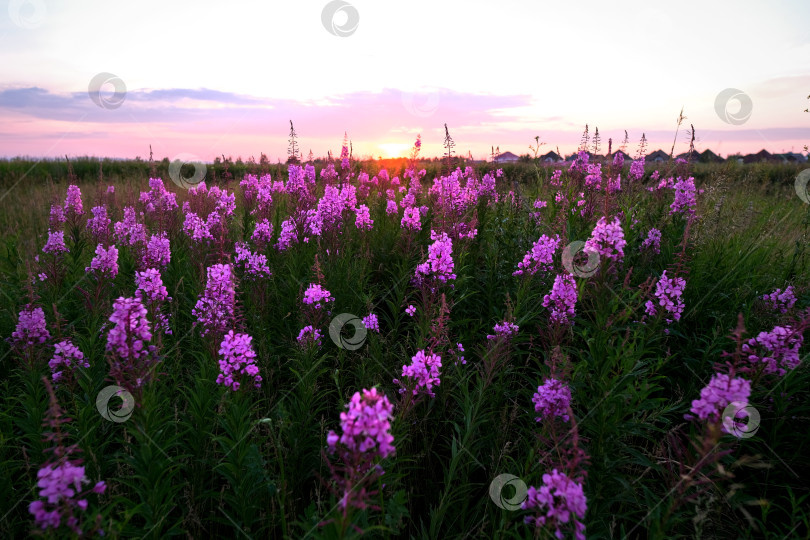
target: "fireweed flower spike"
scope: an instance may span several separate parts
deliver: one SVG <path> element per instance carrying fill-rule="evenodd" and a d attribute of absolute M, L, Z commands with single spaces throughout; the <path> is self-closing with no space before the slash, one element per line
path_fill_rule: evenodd
<path fill-rule="evenodd" d="M 493 340 L 499 337 L 503 337 L 504 339 L 508 340 L 512 337 L 518 333 L 519 327 L 513 323 L 506 321 L 500 322 L 502 323 L 497 323 L 494 327 L 495 334 L 486 336 L 488 340 Z"/>
<path fill-rule="evenodd" d="M 783 314 L 787 313 L 795 304 L 797 299 L 792 285 L 787 287 L 784 291 L 781 289 L 777 289 L 770 293 L 762 296 L 761 298 L 770 310 Z"/>
<path fill-rule="evenodd" d="M 49 366 L 52 372 L 52 380 L 57 384 L 67 381 L 74 381 L 73 371 L 78 367 L 85 368 L 90 367 L 83 354 L 70 340 L 63 340 L 55 345 L 55 352 L 53 357 L 49 362 Z"/>
<path fill-rule="evenodd" d="M 437 234 L 431 230 L 431 238 L 435 242 L 428 247 L 428 261 L 417 266 L 415 275 L 417 283 L 421 283 L 425 280 L 431 278 L 437 282 L 444 283 L 457 278 L 454 272 L 454 262 L 452 256 L 452 240 L 448 237 L 446 233 Z"/>
<path fill-rule="evenodd" d="M 556 276 L 550 294 L 545 295 L 542 302 L 543 307 L 551 308 L 551 313 L 550 318 L 552 322 L 562 325 L 572 325 L 575 314 L 575 307 L 577 300 L 577 292 L 575 280 L 573 276 L 567 273 Z"/>
<path fill-rule="evenodd" d="M 560 239 L 558 235 L 553 238 L 551 238 L 546 235 L 542 235 L 533 245 L 531 249 L 525 254 L 523 259 L 518 265 L 518 270 L 512 273 L 516 276 L 527 274 L 533 276 L 539 271 L 547 272 L 553 268 L 553 257 L 559 247 Z"/>
<path fill-rule="evenodd" d="M 153 363 L 157 361 L 155 346 L 150 344 L 152 334 L 147 316 L 147 311 L 140 299 L 120 297 L 113 303 L 113 313 L 109 319 L 113 326 L 108 332 L 106 350 L 111 353 L 111 365 L 110 374 L 118 384 L 133 393 L 151 378 L 150 369 Z"/>
<path fill-rule="evenodd" d="M 168 292 L 162 281 L 161 275 L 157 269 L 150 268 L 141 272 L 136 272 L 136 296 L 147 307 L 149 314 L 155 319 L 155 330 L 163 331 L 167 335 L 172 333 L 168 323 L 168 316 L 160 311 L 165 301 L 170 301 L 173 299 L 168 296 Z"/>
<path fill-rule="evenodd" d="M 652 250 L 656 254 L 660 254 L 661 231 L 655 228 L 651 228 L 648 233 L 647 237 L 643 242 L 640 248 L 642 250 L 648 249 Z"/>
<path fill-rule="evenodd" d="M 787 372 L 796 368 L 801 362 L 799 351 L 803 343 L 803 336 L 801 332 L 795 331 L 790 327 L 775 326 L 770 332 L 761 332 L 754 338 L 749 339 L 747 343 L 742 345 L 742 351 L 747 354 L 746 358 L 755 369 L 759 368 L 764 365 L 764 373 L 784 376 Z"/>
<path fill-rule="evenodd" d="M 207 277 L 206 288 L 199 298 L 192 312 L 198 323 L 202 326 L 201 335 L 204 336 L 211 332 L 222 336 L 232 325 L 234 317 L 235 303 L 235 287 L 232 272 L 231 264 L 216 264 L 207 268 Z"/>
<path fill-rule="evenodd" d="M 324 289 L 321 285 L 312 283 L 308 287 L 304 294 L 303 303 L 312 306 L 316 309 L 325 308 L 328 302 L 334 302 L 334 298 L 328 290 Z"/>
<path fill-rule="evenodd" d="M 305 346 L 314 344 L 318 346 L 322 346 L 322 335 L 320 331 L 311 325 L 308 325 L 301 329 L 298 336 L 297 340 L 300 344 Z"/>
<path fill-rule="evenodd" d="M 64 231 L 48 231 L 48 239 L 42 251 L 49 254 L 56 254 L 69 252 L 65 244 L 64 235 Z"/>
<path fill-rule="evenodd" d="M 327 442 L 329 453 L 336 456 L 341 463 L 337 465 L 329 464 L 336 487 L 335 493 L 340 497 L 339 505 L 344 512 L 350 507 L 362 509 L 369 507 L 375 492 L 368 491 L 367 487 L 374 484 L 384 472 L 377 462 L 395 454 L 394 439 L 390 432 L 393 415 L 393 405 L 384 394 L 378 393 L 376 388 L 355 392 L 347 406 L 347 411 L 340 414 L 340 433 L 330 430 L 327 436 Z"/>
<path fill-rule="evenodd" d="M 40 307 L 32 308 L 29 304 L 19 312 L 18 322 L 14 331 L 11 336 L 10 341 L 14 347 L 22 350 L 26 350 L 37 344 L 43 344 L 51 337 L 46 325 L 44 310 Z"/>
<path fill-rule="evenodd" d="M 416 355 L 412 357 L 411 364 L 403 366 L 401 377 L 406 380 L 403 381 L 394 378 L 393 382 L 401 386 L 399 392 L 403 393 L 408 389 L 412 388 L 412 394 L 415 396 L 419 394 L 425 394 L 431 397 L 436 397 L 432 387 L 441 385 L 440 370 L 442 365 L 440 356 L 420 350 Z"/>
<path fill-rule="evenodd" d="M 97 273 L 102 276 L 109 279 L 115 278 L 118 273 L 118 249 L 113 245 L 106 249 L 100 243 L 95 250 L 95 257 L 92 259 L 90 267 L 85 268 L 85 272 L 92 272 Z"/>
<path fill-rule="evenodd" d="M 103 494 L 107 488 L 104 481 L 97 482 L 91 489 L 84 490 L 83 486 L 90 483 L 81 459 L 71 459 L 71 455 L 80 451 L 76 445 L 65 446 L 64 437 L 60 428 L 61 424 L 69 422 L 57 401 L 52 388 L 47 379 L 43 379 L 50 397 L 50 403 L 44 424 L 52 430 L 45 433 L 44 442 L 54 445 L 47 449 L 54 455 L 37 472 L 38 499 L 29 504 L 29 513 L 33 515 L 35 526 L 43 531 L 50 531 L 59 537 L 71 534 L 61 528 L 63 526 L 77 536 L 104 536 L 104 532 L 100 527 L 103 516 L 97 515 L 91 523 L 85 521 L 85 514 L 89 505 L 87 497 L 90 493 Z"/>
<path fill-rule="evenodd" d="M 599 220 L 590 237 L 583 249 L 587 252 L 596 251 L 603 257 L 621 262 L 624 256 L 623 248 L 626 244 L 623 231 L 618 217 L 614 217 L 613 221 L 609 225 L 606 221 L 606 219 L 603 215 Z"/>
<path fill-rule="evenodd" d="M 668 278 L 665 270 L 656 285 L 655 296 L 657 300 L 657 304 L 662 308 L 665 313 L 672 316 L 672 319 L 666 318 L 667 325 L 675 321 L 679 321 L 685 307 L 682 298 L 681 298 L 687 282 L 681 277 Z M 645 304 L 645 311 L 648 316 L 657 316 L 658 310 L 654 302 L 648 300 Z"/>
<path fill-rule="evenodd" d="M 363 318 L 362 322 L 366 329 L 373 331 L 378 332 L 380 331 L 378 318 L 376 314 L 371 313 Z"/>
<path fill-rule="evenodd" d="M 549 527 L 559 539 L 565 538 L 561 529 L 566 529 L 573 533 L 576 540 L 585 540 L 585 526 L 582 521 L 587 510 L 587 503 L 582 484 L 571 479 L 564 473 L 554 469 L 551 473 L 543 475 L 543 485 L 539 488 L 529 487 L 526 500 L 520 507 L 525 510 L 537 510 L 542 513 L 537 517 L 527 516 L 524 523 L 533 524 L 537 527 Z"/>
<path fill-rule="evenodd" d="M 221 373 L 216 380 L 216 384 L 223 384 L 226 388 L 236 391 L 240 388 L 243 382 L 252 380 L 254 386 L 260 389 L 262 378 L 259 374 L 259 370 L 255 363 L 256 354 L 251 345 L 252 337 L 247 334 L 239 333 L 235 334 L 232 329 L 224 337 L 219 352 L 220 357 L 219 364 Z"/>
<path fill-rule="evenodd" d="M 571 403 L 572 398 L 570 388 L 563 382 L 554 378 L 549 378 L 544 381 L 543 385 L 539 386 L 532 400 L 535 406 L 535 411 L 541 415 L 536 418 L 536 422 L 540 422 L 558 417 L 567 422 L 569 421 L 568 411 Z"/>
<path fill-rule="evenodd" d="M 707 420 L 713 423 L 720 423 L 722 413 L 727 406 L 734 402 L 747 404 L 751 391 L 751 382 L 740 377 L 732 378 L 726 374 L 715 374 L 706 387 L 701 390 L 700 399 L 692 400 L 691 414 L 684 415 L 685 419 L 690 420 L 696 417 L 701 420 Z M 725 433 L 729 433 L 725 425 L 721 428 Z"/>

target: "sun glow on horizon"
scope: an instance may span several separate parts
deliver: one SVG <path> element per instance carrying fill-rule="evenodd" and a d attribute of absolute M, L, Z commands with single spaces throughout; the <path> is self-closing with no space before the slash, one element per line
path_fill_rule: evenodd
<path fill-rule="evenodd" d="M 386 153 L 385 157 L 389 158 L 393 158 L 406 157 L 406 153 L 410 146 L 411 145 L 400 143 L 384 143 L 377 146 Z"/>

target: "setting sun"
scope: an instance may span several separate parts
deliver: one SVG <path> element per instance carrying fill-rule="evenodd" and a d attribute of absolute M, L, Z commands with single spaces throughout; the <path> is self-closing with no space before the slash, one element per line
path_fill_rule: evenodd
<path fill-rule="evenodd" d="M 405 157 L 408 149 L 410 148 L 410 145 L 401 143 L 386 143 L 378 145 L 386 154 L 386 157 L 391 158 Z"/>

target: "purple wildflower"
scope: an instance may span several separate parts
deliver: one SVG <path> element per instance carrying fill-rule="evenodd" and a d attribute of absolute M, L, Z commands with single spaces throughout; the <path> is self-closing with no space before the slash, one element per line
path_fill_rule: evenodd
<path fill-rule="evenodd" d="M 231 264 L 216 264 L 207 268 L 207 279 L 205 291 L 199 296 L 196 304 L 192 311 L 193 315 L 203 327 L 201 335 L 205 336 L 210 332 L 217 334 L 224 334 L 233 324 L 235 305 L 235 287 L 232 272 Z"/>
<path fill-rule="evenodd" d="M 573 276 L 567 273 L 556 275 L 550 294 L 544 296 L 542 305 L 545 307 L 551 307 L 551 314 L 550 318 L 552 322 L 564 325 L 573 324 L 573 318 L 575 315 L 575 307 L 577 299 L 577 293 L 576 284 Z"/>
<path fill-rule="evenodd" d="M 220 373 L 216 380 L 216 384 L 223 384 L 234 391 L 238 390 L 244 380 L 252 378 L 253 385 L 257 388 L 261 387 L 262 378 L 259 374 L 259 370 L 255 363 L 256 354 L 251 345 L 252 337 L 247 334 L 241 333 L 235 334 L 231 329 L 224 337 L 219 352 L 221 357 L 219 361 Z"/>
<path fill-rule="evenodd" d="M 570 389 L 567 384 L 554 378 L 549 378 L 544 381 L 543 385 L 539 386 L 532 400 L 535 405 L 535 411 L 541 415 L 535 419 L 538 423 L 546 420 L 550 420 L 558 416 L 568 423 L 569 419 L 568 412 L 572 398 Z"/>

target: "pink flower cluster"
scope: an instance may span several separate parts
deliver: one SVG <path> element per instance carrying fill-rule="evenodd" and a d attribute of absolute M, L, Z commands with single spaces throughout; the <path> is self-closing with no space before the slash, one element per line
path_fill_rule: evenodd
<path fill-rule="evenodd" d="M 264 219 L 256 224 L 253 232 L 251 238 L 258 248 L 262 248 L 272 241 L 273 231 L 273 226 L 268 219 Z"/>
<path fill-rule="evenodd" d="M 602 173 L 601 168 L 601 164 L 590 164 L 586 166 L 587 174 L 585 178 L 585 186 L 590 189 L 599 190 L 601 187 Z"/>
<path fill-rule="evenodd" d="M 168 318 L 161 310 L 163 302 L 173 300 L 168 296 L 168 292 L 162 281 L 160 273 L 157 269 L 151 268 L 136 273 L 136 297 L 148 307 L 148 311 L 154 316 L 155 322 L 155 330 L 160 330 L 167 334 L 172 333 L 168 323 Z"/>
<path fill-rule="evenodd" d="M 416 278 L 419 283 L 424 278 L 432 277 L 442 283 L 456 279 L 456 274 L 453 273 L 454 267 L 454 262 L 452 256 L 452 241 L 445 232 L 438 235 L 431 231 L 431 239 L 435 242 L 428 247 L 428 258 L 427 262 L 419 264 L 416 269 Z"/>
<path fill-rule="evenodd" d="M 513 323 L 508 321 L 504 321 L 500 323 L 497 323 L 494 327 L 495 334 L 486 336 L 488 340 L 493 340 L 497 338 L 502 337 L 506 340 L 510 339 L 518 333 L 519 327 Z"/>
<path fill-rule="evenodd" d="M 634 180 L 638 180 L 642 178 L 645 172 L 644 158 L 633 161 L 630 166 L 629 177 Z"/>
<path fill-rule="evenodd" d="M 97 273 L 108 279 L 113 279 L 118 273 L 118 251 L 115 245 L 111 245 L 109 248 L 105 249 L 102 244 L 98 244 L 95 251 L 95 255 L 91 261 L 90 267 L 85 268 L 85 272 L 92 272 Z"/>
<path fill-rule="evenodd" d="M 777 289 L 772 292 L 761 297 L 769 309 L 783 314 L 788 312 L 795 304 L 797 299 L 792 285 L 787 287 L 784 291 L 781 289 Z"/>
<path fill-rule="evenodd" d="M 550 294 L 544 296 L 542 305 L 545 307 L 551 307 L 551 313 L 550 318 L 552 322 L 564 325 L 573 324 L 573 320 L 577 298 L 576 284 L 573 276 L 567 273 L 556 275 Z"/>
<path fill-rule="evenodd" d="M 301 329 L 297 338 L 298 342 L 303 345 L 315 344 L 318 346 L 322 346 L 322 335 L 320 331 L 311 325 L 308 325 Z"/>
<path fill-rule="evenodd" d="M 147 213 L 152 214 L 164 215 L 167 213 L 177 209 L 176 194 L 167 190 L 162 179 L 158 178 L 149 178 L 148 183 L 150 187 L 150 191 L 140 193 L 140 202 L 143 203 Z"/>
<path fill-rule="evenodd" d="M 369 390 L 363 388 L 362 393 L 356 392 L 347 405 L 347 411 L 340 414 L 341 426 L 341 431 L 339 435 L 331 429 L 327 436 L 327 443 L 331 451 L 335 451 L 339 444 L 352 451 L 377 455 L 382 458 L 387 458 L 395 453 L 395 448 L 392 444 L 394 439 L 390 432 L 391 426 L 390 422 L 393 417 L 393 405 L 384 394 L 378 393 L 376 387 Z"/>
<path fill-rule="evenodd" d="M 210 332 L 222 335 L 233 325 L 235 305 L 235 287 L 233 279 L 231 264 L 216 264 L 207 268 L 207 278 L 206 287 L 202 294 L 198 297 L 198 301 L 192 311 L 193 315 L 203 327 L 201 335 L 205 336 Z"/>
<path fill-rule="evenodd" d="M 418 208 L 406 208 L 404 212 L 403 216 L 401 220 L 401 228 L 406 229 L 418 231 L 422 230 L 421 229 L 421 216 Z"/>
<path fill-rule="evenodd" d="M 85 467 L 77 465 L 69 461 L 55 464 L 47 464 L 40 468 L 37 474 L 37 487 L 40 488 L 39 496 L 47 501 L 38 500 L 31 502 L 29 506 L 29 512 L 34 515 L 35 525 L 42 530 L 59 528 L 62 523 L 63 516 L 68 516 L 64 524 L 74 533 L 81 536 L 83 531 L 78 526 L 79 520 L 75 515 L 75 509 L 85 511 L 88 507 L 88 499 L 76 497 L 82 496 L 82 485 L 90 483 L 85 473 Z M 97 483 L 92 489 L 93 493 L 101 494 L 106 490 L 106 485 L 103 481 Z"/>
<path fill-rule="evenodd" d="M 603 215 L 599 220 L 590 237 L 587 241 L 583 249 L 586 253 L 595 251 L 604 257 L 618 261 L 622 261 L 624 254 L 623 248 L 626 244 L 623 231 L 618 217 L 614 217 L 614 219 L 609 225 Z"/>
<path fill-rule="evenodd" d="M 271 273 L 268 264 L 266 255 L 252 252 L 245 243 L 237 242 L 235 246 L 235 257 L 234 261 L 237 263 L 243 263 L 245 271 L 245 275 L 251 278 L 270 277 Z"/>
<path fill-rule="evenodd" d="M 694 182 L 694 178 L 690 177 L 685 180 L 679 177 L 674 184 L 673 188 L 675 192 L 674 199 L 670 207 L 670 214 L 674 214 L 681 213 L 689 216 L 694 215 L 696 204 L 696 187 Z"/>
<path fill-rule="evenodd" d="M 57 230 L 60 229 L 66 220 L 63 207 L 60 205 L 52 204 L 49 215 L 49 229 Z"/>
<path fill-rule="evenodd" d="M 52 380 L 56 383 L 72 378 L 72 373 L 78 367 L 87 368 L 91 367 L 85 359 L 84 354 L 69 340 L 63 340 L 55 345 L 55 352 L 49 364 L 52 374 Z"/>
<path fill-rule="evenodd" d="M 376 314 L 371 313 L 363 318 L 362 322 L 366 329 L 373 331 L 378 332 L 380 331 L 378 318 Z"/>
<path fill-rule="evenodd" d="M 319 284 L 312 283 L 308 287 L 304 294 L 303 303 L 308 305 L 312 305 L 315 309 L 320 309 L 326 306 L 327 303 L 335 300 L 329 291 L 325 289 Z"/>
<path fill-rule="evenodd" d="M 686 281 L 682 278 L 678 277 L 672 278 L 667 277 L 665 270 L 656 285 L 655 297 L 656 296 L 658 305 L 668 314 L 672 316 L 675 321 L 679 321 L 684 308 L 684 303 L 681 297 L 686 285 Z M 655 304 L 649 300 L 645 304 L 645 310 L 647 315 L 654 316 L 658 313 Z M 672 319 L 666 318 L 667 324 L 672 324 Z"/>
<path fill-rule="evenodd" d="M 86 226 L 94 240 L 98 243 L 107 243 L 109 239 L 111 221 L 108 216 L 108 212 L 106 206 L 96 206 L 91 209 L 93 217 L 88 219 Z"/>
<path fill-rule="evenodd" d="M 290 218 L 283 221 L 281 225 L 281 229 L 276 246 L 279 251 L 284 251 L 299 240 L 295 222 L 292 218 Z"/>
<path fill-rule="evenodd" d="M 52 231 L 48 230 L 48 239 L 42 251 L 49 254 L 56 254 L 68 252 L 68 249 L 65 244 L 64 235 L 64 231 Z"/>
<path fill-rule="evenodd" d="M 394 379 L 393 382 L 401 386 L 399 392 L 404 393 L 406 389 L 411 388 L 414 396 L 422 393 L 432 397 L 436 397 L 432 387 L 440 385 L 440 369 L 442 365 L 440 356 L 420 350 L 416 355 L 412 357 L 411 364 L 403 366 L 401 376 L 405 381 Z"/>
<path fill-rule="evenodd" d="M 148 241 L 141 261 L 142 267 L 149 268 L 160 268 L 168 266 L 171 259 L 170 241 L 164 232 L 159 235 L 152 235 Z"/>
<path fill-rule="evenodd" d="M 213 219 L 206 221 L 193 212 L 186 213 L 183 225 L 183 230 L 194 242 L 198 242 L 213 240 L 213 236 L 211 230 L 211 225 L 209 221 L 213 222 L 217 219 Z M 216 214 L 212 213 L 208 216 L 216 216 Z"/>
<path fill-rule="evenodd" d="M 568 423 L 569 419 L 568 412 L 572 398 L 570 389 L 567 384 L 560 380 L 553 378 L 549 378 L 544 381 L 543 385 L 539 386 L 532 400 L 535 405 L 535 411 L 541 415 L 535 419 L 538 423 L 546 420 L 550 420 L 558 416 Z"/>
<path fill-rule="evenodd" d="M 251 345 L 252 337 L 243 333 L 235 333 L 231 329 L 224 337 L 219 350 L 219 366 L 221 371 L 216 380 L 216 384 L 224 384 L 226 388 L 236 391 L 240 388 L 243 378 L 252 378 L 253 385 L 260 389 L 262 378 L 259 374 L 259 370 L 255 363 L 256 354 Z"/>
<path fill-rule="evenodd" d="M 543 511 L 545 515 L 525 517 L 525 523 L 532 524 L 539 528 L 547 526 L 555 530 L 555 536 L 559 539 L 565 538 L 561 528 L 566 528 L 569 524 L 573 525 L 572 531 L 576 540 L 585 540 L 585 526 L 582 521 L 587 510 L 587 500 L 581 483 L 575 481 L 562 472 L 554 468 L 551 473 L 543 475 L 543 485 L 537 490 L 533 485 L 528 489 L 527 498 L 520 507 L 525 510 L 536 510 Z"/>
<path fill-rule="evenodd" d="M 146 230 L 144 224 L 138 222 L 136 213 L 134 207 L 124 207 L 124 213 L 123 220 L 119 222 L 114 223 L 113 227 L 116 240 L 124 245 L 131 246 L 146 243 Z"/>
<path fill-rule="evenodd" d="M 700 399 L 692 401 L 690 412 L 700 419 L 718 422 L 722 413 L 730 403 L 738 403 L 742 408 L 747 406 L 751 391 L 751 383 L 746 378 L 732 378 L 726 374 L 717 373 L 713 376 L 708 385 L 701 390 Z M 692 415 L 686 414 L 685 419 L 692 419 Z M 724 424 L 723 432 L 730 433 Z"/>
<path fill-rule="evenodd" d="M 525 254 L 523 259 L 518 265 L 518 270 L 512 273 L 515 276 L 524 275 L 525 272 L 529 275 L 534 275 L 539 271 L 549 272 L 553 267 L 553 257 L 559 247 L 561 241 L 558 234 L 553 239 L 544 234 L 535 242 L 530 250 Z"/>
<path fill-rule="evenodd" d="M 367 230 L 371 230 L 373 227 L 373 221 L 370 216 L 370 211 L 367 205 L 363 204 L 356 208 L 356 217 L 355 224 L 358 229 Z"/>
<path fill-rule="evenodd" d="M 788 370 L 794 370 L 801 362 L 799 351 L 803 343 L 803 337 L 802 333 L 794 330 L 790 327 L 775 326 L 770 332 L 761 332 L 754 338 L 749 339 L 742 347 L 743 352 L 747 353 L 747 359 L 756 369 L 764 364 L 764 373 L 784 376 Z"/>
<path fill-rule="evenodd" d="M 655 228 L 651 228 L 648 233 L 647 237 L 643 242 L 640 249 L 642 250 L 647 249 L 651 249 L 655 254 L 659 254 L 660 252 L 661 231 Z"/>
<path fill-rule="evenodd" d="M 148 312 L 139 298 L 126 297 L 120 297 L 113 303 L 113 313 L 110 318 L 113 325 L 108 334 L 106 350 L 113 352 L 122 359 L 131 359 L 136 360 L 148 356 L 150 352 L 148 344 L 152 337 L 149 323 L 146 316 Z"/>
<path fill-rule="evenodd" d="M 75 185 L 68 185 L 67 192 L 64 208 L 67 219 L 72 220 L 84 214 L 82 200 L 82 195 L 79 187 Z"/>
<path fill-rule="evenodd" d="M 17 326 L 12 334 L 10 340 L 12 344 L 24 350 L 36 344 L 42 344 L 52 336 L 47 329 L 44 312 L 41 307 L 32 308 L 29 304 L 20 311 Z"/>

